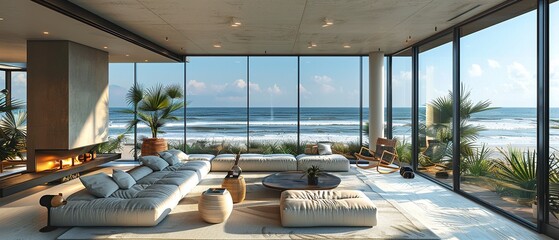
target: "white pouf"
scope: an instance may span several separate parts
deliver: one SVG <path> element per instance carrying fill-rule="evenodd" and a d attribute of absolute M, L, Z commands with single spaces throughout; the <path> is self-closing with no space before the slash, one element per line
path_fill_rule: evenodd
<path fill-rule="evenodd" d="M 354 190 L 287 190 L 281 193 L 280 208 L 281 222 L 284 227 L 304 227 L 327 226 L 367 226 L 371 227 L 377 225 L 377 208 L 373 203 L 363 192 Z"/>

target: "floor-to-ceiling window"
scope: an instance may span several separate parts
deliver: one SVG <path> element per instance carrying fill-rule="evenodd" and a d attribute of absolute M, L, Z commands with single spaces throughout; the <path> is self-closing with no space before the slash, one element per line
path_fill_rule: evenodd
<path fill-rule="evenodd" d="M 419 139 L 418 165 L 420 171 L 435 177 L 446 184 L 452 184 L 452 118 L 452 48 L 451 35 L 446 35 L 434 41 L 419 48 Z"/>
<path fill-rule="evenodd" d="M 201 152 L 208 153 L 246 151 L 247 139 L 247 89 L 249 84 L 247 80 L 247 57 L 192 57 L 187 65 L 187 72 L 186 93 L 188 104 L 186 108 L 187 114 L 187 140 L 187 151 L 191 153 Z"/>
<path fill-rule="evenodd" d="M 360 84 L 359 57 L 300 57 L 301 75 L 300 79 L 301 115 L 301 146 L 319 141 L 332 142 L 334 152 L 348 155 L 359 150 L 360 145 L 359 140 L 359 104 Z"/>
<path fill-rule="evenodd" d="M 250 89 L 249 118 L 249 122 L 250 152 L 271 153 L 284 153 L 297 154 L 297 114 L 298 94 L 297 57 L 250 57 L 249 85 Z"/>
<path fill-rule="evenodd" d="M 550 134 L 549 138 L 550 142 L 550 147 L 549 151 L 550 155 L 549 162 L 550 167 L 549 180 L 549 215 L 548 224 L 552 226 L 555 230 L 555 232 L 559 231 L 559 47 L 557 43 L 559 42 L 559 2 L 555 2 L 550 5 L 549 13 L 550 23 L 549 31 L 550 30 L 549 38 L 550 48 L 550 66 L 549 70 L 550 86 Z"/>
<path fill-rule="evenodd" d="M 475 32 L 470 31 L 470 26 L 464 26 L 464 35 L 461 39 L 461 72 L 462 91 L 461 96 L 461 189 L 466 192 L 488 203 L 535 224 L 536 219 L 532 209 L 536 195 L 536 133 L 537 112 L 536 49 L 536 10 L 521 15 Z"/>
<path fill-rule="evenodd" d="M 392 89 L 388 89 L 392 92 L 392 130 L 393 138 L 398 139 L 398 149 L 399 160 L 405 165 L 410 165 L 412 157 L 411 142 L 411 113 L 412 78 L 411 69 L 412 65 L 410 53 L 401 53 L 403 54 L 392 56 L 392 63 L 392 76 Z"/>
<path fill-rule="evenodd" d="M 127 131 L 127 126 L 134 118 L 134 114 L 130 113 L 126 113 L 126 109 L 133 109 L 132 106 L 129 106 L 126 100 L 126 95 L 134 83 L 134 63 L 111 63 L 109 66 L 109 135 L 108 142 L 110 143 L 102 147 L 101 152 L 117 152 L 121 153 L 123 159 L 134 159 L 134 131 Z"/>

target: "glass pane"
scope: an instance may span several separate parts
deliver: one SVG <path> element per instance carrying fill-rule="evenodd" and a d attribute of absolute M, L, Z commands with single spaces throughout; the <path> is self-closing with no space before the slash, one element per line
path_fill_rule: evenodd
<path fill-rule="evenodd" d="M 282 153 L 297 154 L 297 71 L 297 57 L 250 57 L 250 124 L 250 152 L 267 154 L 272 153 Z"/>
<path fill-rule="evenodd" d="M 126 127 L 129 122 L 133 120 L 134 116 L 133 114 L 123 112 L 127 109 L 132 109 L 128 105 L 126 99 L 126 95 L 128 91 L 134 84 L 134 67 L 132 63 L 111 63 L 109 66 L 109 137 L 108 142 L 116 144 L 107 144 L 107 147 L 100 149 L 100 152 L 116 152 L 121 153 L 123 159 L 134 159 L 134 133 L 130 132 L 126 133 Z"/>
<path fill-rule="evenodd" d="M 12 95 L 12 100 L 14 101 L 18 101 L 24 105 L 24 109 L 26 109 L 27 97 L 27 72 L 12 72 L 12 87 L 11 91 Z M 3 82 L 2 85 L 5 85 L 5 82 Z"/>
<path fill-rule="evenodd" d="M 559 41 L 559 2 L 550 3 L 550 40 L 550 81 L 551 85 L 550 96 L 550 114 L 551 118 L 550 127 L 550 150 L 549 148 L 550 158 L 549 163 L 551 167 L 550 171 L 549 186 L 549 224 L 555 228 L 559 228 L 559 170 L 558 166 L 559 148 L 559 71 L 559 47 L 557 44 Z"/>
<path fill-rule="evenodd" d="M 536 12 L 532 11 L 465 36 L 461 40 L 461 69 L 462 91 L 461 116 L 461 189 L 468 193 L 521 218 L 536 223 L 532 211 L 532 204 L 536 196 L 536 104 L 537 100 L 536 77 Z"/>
<path fill-rule="evenodd" d="M 363 109 L 363 116 L 362 121 L 363 127 L 362 135 L 363 133 L 363 140 L 362 145 L 365 146 L 369 147 L 369 80 L 370 75 L 369 72 L 369 57 L 368 56 L 362 58 L 362 68 L 363 66 L 362 72 L 363 88 L 362 86 L 363 102 L 362 101 Z"/>
<path fill-rule="evenodd" d="M 188 105 L 186 109 L 187 113 L 187 151 L 191 153 L 204 153 L 231 152 L 236 153 L 241 150 L 246 151 L 247 137 L 247 57 L 191 57 L 187 67 L 187 81 L 186 90 Z"/>
<path fill-rule="evenodd" d="M 157 92 L 160 88 L 162 93 L 166 95 L 167 90 L 171 88 L 178 88 L 183 94 L 184 90 L 184 81 L 183 77 L 184 71 L 184 65 L 181 63 L 139 63 L 137 66 L 137 83 L 144 88 L 144 97 Z M 167 117 L 161 117 L 163 111 L 169 107 L 157 109 L 157 112 L 153 111 L 142 111 L 150 116 L 159 118 L 159 123 L 164 122 L 163 126 L 161 126 L 156 134 L 153 133 L 154 129 L 150 128 L 146 121 L 142 121 L 140 115 L 137 116 L 140 121 L 137 129 L 138 141 L 139 146 L 144 138 L 162 138 L 166 139 L 169 149 L 177 149 L 184 150 L 184 122 L 183 118 L 184 114 L 184 108 L 180 108 L 174 111 Z M 181 95 L 176 98 L 170 98 L 173 104 L 179 104 L 185 100 Z M 138 112 L 142 112 L 140 108 Z M 172 97 L 172 95 L 167 96 Z"/>
<path fill-rule="evenodd" d="M 358 151 L 360 147 L 359 138 L 359 87 L 359 57 L 300 57 L 301 77 L 300 79 L 301 83 L 300 91 L 301 99 L 301 143 L 302 149 L 308 143 L 315 143 L 319 141 L 333 142 L 333 151 L 351 157 L 351 153 Z"/>
<path fill-rule="evenodd" d="M 412 118 L 411 120 L 412 88 L 412 81 L 411 66 L 412 68 L 411 56 L 394 56 L 392 59 L 392 79 L 393 109 L 392 107 L 393 115 L 393 125 L 392 129 L 394 138 L 398 139 L 397 149 L 400 162 L 405 165 L 410 165 L 412 156 L 411 153 L 411 126 Z"/>
<path fill-rule="evenodd" d="M 452 185 L 452 86 L 452 42 L 443 41 L 442 45 L 427 49 L 420 49 L 419 60 L 419 144 L 420 153 L 418 157 L 419 161 L 419 171 L 423 172 L 436 178 L 445 184 Z"/>

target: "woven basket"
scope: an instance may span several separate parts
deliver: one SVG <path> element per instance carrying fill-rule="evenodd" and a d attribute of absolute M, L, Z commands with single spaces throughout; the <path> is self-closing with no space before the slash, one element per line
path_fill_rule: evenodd
<path fill-rule="evenodd" d="M 143 141 L 141 149 L 141 155 L 143 156 L 154 155 L 158 155 L 159 152 L 163 151 L 168 150 L 168 146 L 166 140 L 162 138 L 144 138 Z"/>

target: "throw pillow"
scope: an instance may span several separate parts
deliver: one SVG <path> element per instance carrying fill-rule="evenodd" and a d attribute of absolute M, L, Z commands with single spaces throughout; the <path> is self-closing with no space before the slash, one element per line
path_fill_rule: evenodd
<path fill-rule="evenodd" d="M 169 166 L 168 162 L 161 158 L 157 156 L 141 156 L 140 158 L 140 162 L 155 171 L 160 171 Z"/>
<path fill-rule="evenodd" d="M 174 156 L 172 154 L 166 151 L 162 151 L 164 152 L 160 152 L 159 155 L 161 158 L 165 159 L 169 157 Z"/>
<path fill-rule="evenodd" d="M 133 178 L 136 182 L 137 181 L 143 178 L 153 172 L 154 171 L 150 168 L 146 166 L 139 166 L 127 172 L 133 177 Z"/>
<path fill-rule="evenodd" d="M 167 161 L 167 163 L 171 166 L 175 165 L 181 162 L 180 161 L 177 156 L 172 155 L 166 158 L 163 159 L 166 161 Z"/>
<path fill-rule="evenodd" d="M 119 186 L 115 183 L 111 177 L 104 173 L 99 173 L 93 175 L 80 177 L 80 180 L 85 187 L 88 191 L 88 192 L 97 197 L 104 198 L 109 196 L 113 193 L 119 189 Z"/>
<path fill-rule="evenodd" d="M 318 143 L 318 151 L 319 155 L 331 155 L 332 153 L 331 144 L 329 143 Z"/>
<path fill-rule="evenodd" d="M 118 169 L 113 169 L 112 179 L 113 177 L 113 179 L 121 189 L 128 189 L 133 186 L 136 182 L 132 176 L 128 173 Z"/>
<path fill-rule="evenodd" d="M 179 150 L 173 149 L 165 151 L 166 152 L 167 152 L 177 157 L 180 161 L 185 161 L 189 159 L 187 158 L 189 158 L 187 154 Z"/>

